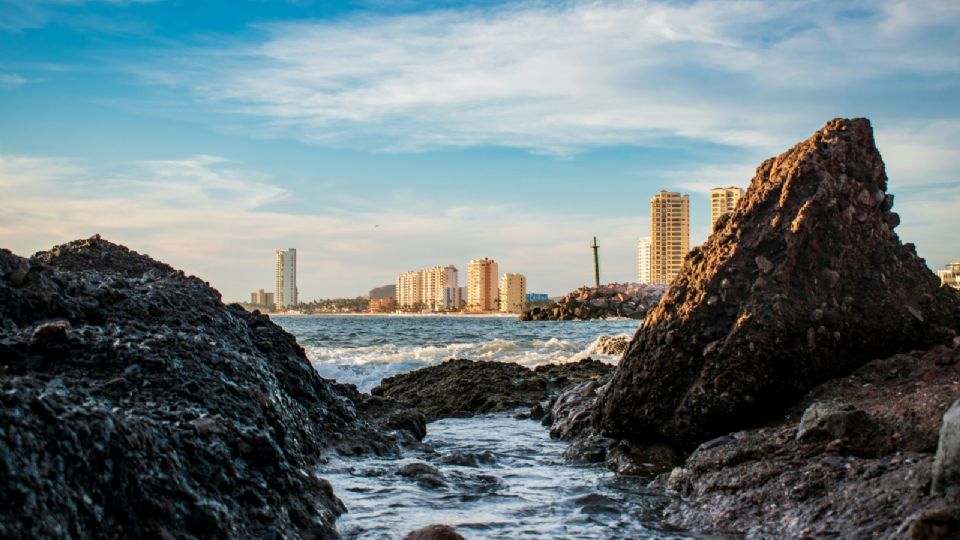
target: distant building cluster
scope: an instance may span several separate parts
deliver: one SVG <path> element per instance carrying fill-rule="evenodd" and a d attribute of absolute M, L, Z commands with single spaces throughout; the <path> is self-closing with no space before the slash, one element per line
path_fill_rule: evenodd
<path fill-rule="evenodd" d="M 690 206 L 689 195 L 663 190 L 650 200 L 650 236 L 640 237 L 637 246 L 637 281 L 641 283 L 654 283 L 669 284 L 680 271 L 685 256 L 690 250 Z M 713 188 L 710 193 L 711 209 L 711 228 L 722 215 L 733 212 L 745 191 L 737 187 Z"/>
<path fill-rule="evenodd" d="M 425 309 L 433 311 L 446 311 L 460 309 L 462 302 L 463 293 L 458 283 L 458 271 L 456 267 L 451 265 L 404 272 L 397 276 L 396 285 L 396 304 L 397 308 L 416 309 Z"/>
<path fill-rule="evenodd" d="M 938 271 L 937 273 L 941 281 L 941 284 L 947 286 L 960 290 L 960 260 L 946 265 L 944 269 Z"/>
<path fill-rule="evenodd" d="M 275 305 L 275 300 L 274 293 L 270 292 L 265 292 L 262 288 L 259 291 L 251 293 L 251 304 L 259 309 L 268 310 L 274 309 Z"/>

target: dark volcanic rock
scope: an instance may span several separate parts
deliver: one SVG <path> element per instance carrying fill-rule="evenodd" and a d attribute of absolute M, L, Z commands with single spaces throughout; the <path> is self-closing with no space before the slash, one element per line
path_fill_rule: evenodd
<path fill-rule="evenodd" d="M 328 483 L 314 472 L 323 452 L 396 454 L 400 442 L 422 437 L 423 418 L 385 399 L 375 400 L 317 375 L 294 338 L 264 316 L 221 304 L 219 293 L 199 279 L 96 237 L 53 248 L 28 260 L 0 250 L 0 537 L 122 537 L 126 538 L 337 537 L 333 521 L 344 509 Z M 365 414 L 373 409 L 380 415 L 375 425 Z"/>
<path fill-rule="evenodd" d="M 960 520 L 958 490 L 944 497 L 929 494 L 941 418 L 960 393 L 960 347 L 938 347 L 870 362 L 847 377 L 833 379 L 811 391 L 781 420 L 753 430 L 738 432 L 701 445 L 680 468 L 658 480 L 679 497 L 666 510 L 667 521 L 683 529 L 735 531 L 759 538 L 812 538 L 833 537 L 856 538 L 955 538 Z M 814 424 L 835 432 L 806 437 L 795 436 L 812 406 L 828 413 L 812 415 L 830 421 Z M 835 414 L 869 418 L 869 430 L 836 429 Z M 818 405 L 842 401 L 847 405 L 822 408 Z"/>
<path fill-rule="evenodd" d="M 448 525 L 434 524 L 414 531 L 405 536 L 403 540 L 464 540 L 464 537 L 457 532 L 455 528 Z"/>
<path fill-rule="evenodd" d="M 446 417 L 466 417 L 476 414 L 497 412 L 533 406 L 548 398 L 550 394 L 570 384 L 598 377 L 612 370 L 612 366 L 588 358 L 578 362 L 540 366 L 532 370 L 515 363 L 458 359 L 447 360 L 441 364 L 386 378 L 371 393 L 375 396 L 385 396 L 419 409 L 430 421 Z"/>
<path fill-rule="evenodd" d="M 612 283 L 593 287 L 581 287 L 567 294 L 548 307 L 535 307 L 521 313 L 518 319 L 522 321 L 565 320 L 583 320 L 611 318 L 616 317 L 642 319 L 651 308 L 658 303 L 666 287 L 660 284 L 621 283 Z"/>
<path fill-rule="evenodd" d="M 892 196 L 886 194 L 886 174 L 867 119 L 835 119 L 807 140 L 781 155 L 764 162 L 732 215 L 719 220 L 704 247 L 692 251 L 658 307 L 651 311 L 626 352 L 608 390 L 599 400 L 596 423 L 606 435 L 653 442 L 660 440 L 687 447 L 725 433 L 756 424 L 778 413 L 818 383 L 847 373 L 870 360 L 913 349 L 925 348 L 952 338 L 960 320 L 960 294 L 942 287 L 910 244 L 903 245 L 893 230 Z"/>

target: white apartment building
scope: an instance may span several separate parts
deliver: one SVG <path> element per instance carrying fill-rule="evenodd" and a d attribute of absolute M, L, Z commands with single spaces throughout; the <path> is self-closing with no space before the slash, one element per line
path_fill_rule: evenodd
<path fill-rule="evenodd" d="M 945 268 L 937 272 L 942 284 L 956 289 L 960 289 L 960 260 L 946 265 Z"/>
<path fill-rule="evenodd" d="M 277 309 L 283 309 L 295 306 L 298 302 L 298 292 L 296 280 L 297 273 L 296 264 L 296 249 L 290 248 L 287 250 L 277 250 L 275 253 L 276 257 L 275 272 L 275 291 L 274 298 Z"/>
<path fill-rule="evenodd" d="M 434 311 L 443 311 L 460 308 L 462 300 L 458 283 L 458 270 L 453 264 L 406 272 L 399 274 L 397 278 L 397 306 L 401 308 L 415 308 L 428 309 Z"/>
<path fill-rule="evenodd" d="M 638 242 L 638 268 L 637 279 L 638 283 L 651 283 L 651 249 L 652 243 L 650 235 L 645 237 L 641 237 Z"/>
<path fill-rule="evenodd" d="M 485 257 L 480 259 L 471 260 L 468 266 L 468 275 L 467 279 L 468 291 L 467 308 L 472 311 L 496 311 L 498 307 L 498 288 L 497 284 L 498 268 L 497 262 Z"/>
<path fill-rule="evenodd" d="M 525 308 L 527 287 L 526 278 L 524 275 L 516 273 L 505 273 L 501 278 L 499 296 L 500 311 L 507 313 L 517 313 L 522 312 Z"/>

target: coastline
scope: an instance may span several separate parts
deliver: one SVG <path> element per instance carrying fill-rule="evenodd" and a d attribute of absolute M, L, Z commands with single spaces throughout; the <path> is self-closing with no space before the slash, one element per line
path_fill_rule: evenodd
<path fill-rule="evenodd" d="M 454 317 L 477 318 L 517 318 L 519 314 L 511 313 L 459 313 L 455 312 L 433 313 L 354 313 L 313 313 L 309 314 L 301 313 L 264 313 L 272 318 L 275 317 L 369 317 L 374 318 L 379 317 L 383 318 L 400 317 Z"/>

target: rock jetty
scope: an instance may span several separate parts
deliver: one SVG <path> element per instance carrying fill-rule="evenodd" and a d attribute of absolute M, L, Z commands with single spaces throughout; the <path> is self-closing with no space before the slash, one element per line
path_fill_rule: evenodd
<path fill-rule="evenodd" d="M 315 468 L 326 453 L 397 455 L 402 444 L 424 436 L 423 416 L 390 400 L 360 394 L 355 388 L 318 377 L 295 339 L 263 315 L 222 303 L 219 293 L 203 281 L 98 237 L 66 244 L 26 259 L 0 249 L 0 538 L 102 537 L 129 538 L 338 537 L 333 521 L 345 508 Z"/>
<path fill-rule="evenodd" d="M 536 307 L 521 313 L 519 317 L 520 321 L 566 320 L 582 320 L 620 317 L 642 319 L 651 308 L 657 304 L 667 287 L 657 284 L 621 283 L 612 283 L 595 287 L 582 287 L 562 297 L 550 307 Z"/>
<path fill-rule="evenodd" d="M 717 436 L 755 425 L 781 412 L 817 384 L 848 373 L 871 360 L 950 341 L 960 322 L 960 295 L 943 287 L 910 244 L 903 245 L 894 230 L 900 220 L 893 210 L 893 196 L 886 193 L 887 179 L 868 119 L 836 119 L 787 152 L 762 164 L 733 214 L 719 220 L 706 244 L 690 253 L 659 305 L 648 314 L 597 405 L 596 424 L 605 435 L 689 448 Z"/>
<path fill-rule="evenodd" d="M 614 366 L 589 358 L 577 362 L 545 365 L 531 369 L 512 362 L 476 361 L 465 359 L 451 359 L 439 364 L 383 379 L 371 392 L 374 397 L 381 396 L 395 400 L 421 411 L 429 421 L 449 417 L 467 417 L 480 414 L 534 407 L 569 386 L 585 380 L 593 380 L 611 372 Z"/>

